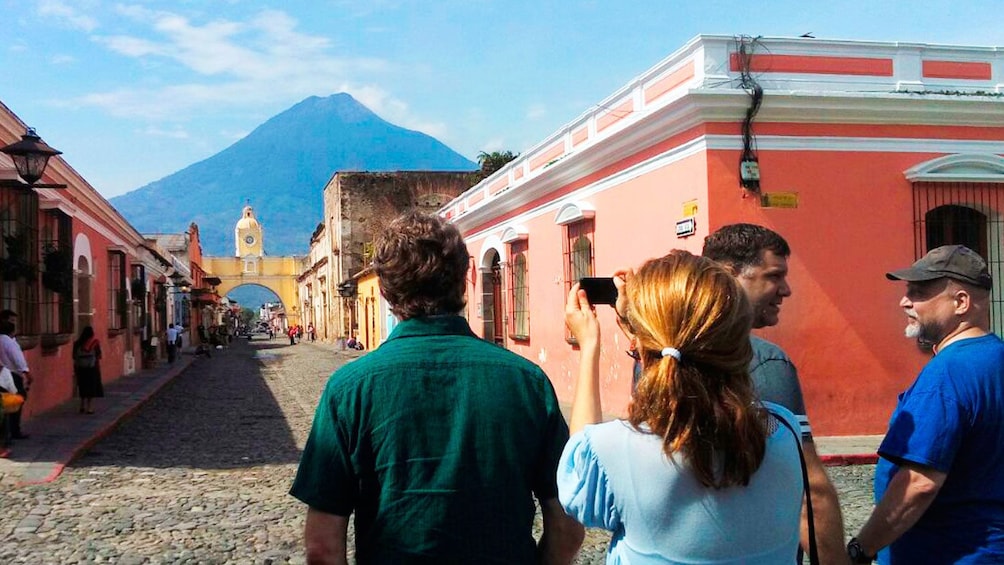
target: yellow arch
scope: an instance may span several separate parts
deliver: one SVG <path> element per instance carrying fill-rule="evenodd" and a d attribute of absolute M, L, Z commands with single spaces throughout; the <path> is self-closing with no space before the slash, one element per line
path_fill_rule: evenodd
<path fill-rule="evenodd" d="M 259 285 L 269 289 L 277 295 L 286 309 L 287 318 L 291 324 L 301 324 L 301 314 L 298 309 L 298 279 L 300 259 L 292 256 L 271 257 L 249 256 L 247 257 L 203 257 L 203 268 L 210 274 L 219 278 L 221 282 L 216 288 L 219 295 L 224 296 L 236 287 L 247 284 Z"/>

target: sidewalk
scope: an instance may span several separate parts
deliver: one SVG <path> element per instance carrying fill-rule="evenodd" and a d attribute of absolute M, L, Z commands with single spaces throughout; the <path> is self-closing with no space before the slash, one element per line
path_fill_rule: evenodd
<path fill-rule="evenodd" d="M 857 465 L 866 464 L 875 464 L 878 458 L 877 449 L 884 436 L 880 435 L 868 435 L 864 436 L 833 436 L 815 437 L 814 440 L 818 454 L 823 464 L 829 466 Z"/>
<path fill-rule="evenodd" d="M 26 485 L 50 482 L 56 479 L 65 467 L 112 431 L 123 421 L 134 413 L 160 389 L 188 367 L 195 360 L 194 356 L 185 354 L 173 364 L 161 362 L 153 369 L 142 370 L 105 385 L 103 398 L 95 400 L 95 413 L 90 416 L 78 413 L 79 399 L 74 398 L 23 423 L 26 433 L 30 434 L 30 439 L 15 441 L 7 458 L 0 458 L 0 484 Z"/>

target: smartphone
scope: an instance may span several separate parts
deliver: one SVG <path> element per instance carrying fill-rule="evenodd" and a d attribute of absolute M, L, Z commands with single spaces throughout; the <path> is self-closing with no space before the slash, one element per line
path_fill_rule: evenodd
<path fill-rule="evenodd" d="M 580 288 L 585 291 L 590 304 L 595 305 L 603 304 L 614 305 L 616 301 L 618 293 L 612 277 L 584 277 L 579 280 Z"/>

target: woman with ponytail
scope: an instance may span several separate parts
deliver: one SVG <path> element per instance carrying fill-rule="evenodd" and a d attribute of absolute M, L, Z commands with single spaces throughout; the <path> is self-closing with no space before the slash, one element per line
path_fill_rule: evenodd
<path fill-rule="evenodd" d="M 585 525 L 613 531 L 606 563 L 720 563 L 773 564 L 794 562 L 798 550 L 802 476 L 796 437 L 780 420 L 798 429 L 794 416 L 781 406 L 758 402 L 747 370 L 752 354 L 749 338 L 753 313 L 744 293 L 730 273 L 711 260 L 677 250 L 664 257 L 648 261 L 618 289 L 626 298 L 626 315 L 621 321 L 634 341 L 632 350 L 641 358 L 642 374 L 625 419 L 602 423 L 599 390 L 600 329 L 596 314 L 578 285 L 572 286 L 566 306 L 566 323 L 580 346 L 581 363 L 570 423 L 571 436 L 558 468 L 559 498 L 567 513 Z"/>

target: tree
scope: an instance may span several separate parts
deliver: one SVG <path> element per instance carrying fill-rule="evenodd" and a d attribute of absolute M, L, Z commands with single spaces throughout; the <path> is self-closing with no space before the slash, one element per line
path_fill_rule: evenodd
<path fill-rule="evenodd" d="M 243 325 L 250 325 L 253 319 L 257 317 L 257 312 L 249 308 L 242 307 L 240 311 L 239 318 Z"/>
<path fill-rule="evenodd" d="M 483 151 L 478 154 L 477 158 L 482 178 L 489 176 L 501 168 L 509 162 L 517 158 L 519 154 L 508 150 L 506 151 L 493 151 L 489 153 Z"/>

